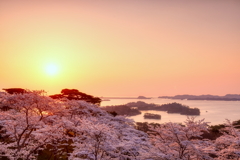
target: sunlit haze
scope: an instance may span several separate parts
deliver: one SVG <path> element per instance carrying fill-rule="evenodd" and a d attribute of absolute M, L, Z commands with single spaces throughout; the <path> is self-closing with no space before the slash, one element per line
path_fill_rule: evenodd
<path fill-rule="evenodd" d="M 45 69 L 47 74 L 51 76 L 52 76 L 56 75 L 59 71 L 59 69 L 57 65 L 53 64 L 48 64 Z"/>
<path fill-rule="evenodd" d="M 0 1 L 0 89 L 17 87 L 35 90 L 44 89 L 50 94 L 60 93 L 61 89 L 67 88 L 76 89 L 82 92 L 96 96 L 169 96 L 179 94 L 193 94 L 197 95 L 206 94 L 220 95 L 231 94 L 240 94 L 240 0 L 187 1 L 183 0 L 164 1 L 146 0 L 148 1 L 125 0 L 114 1 L 110 0 L 96 1 L 78 1 L 74 0 L 62 1 L 50 0 L 46 1 L 36 0 L 32 1 L 18 0 Z"/>

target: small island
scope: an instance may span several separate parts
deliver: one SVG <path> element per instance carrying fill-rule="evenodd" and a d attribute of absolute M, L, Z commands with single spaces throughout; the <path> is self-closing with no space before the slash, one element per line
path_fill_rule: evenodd
<path fill-rule="evenodd" d="M 158 98 L 174 99 L 187 100 L 206 100 L 223 101 L 240 101 L 240 94 L 226 94 L 225 96 L 209 95 L 183 95 L 167 96 L 159 96 Z"/>
<path fill-rule="evenodd" d="M 145 113 L 144 116 L 145 119 L 161 119 L 161 115 L 157 114 L 149 113 Z"/>
<path fill-rule="evenodd" d="M 143 96 L 138 96 L 137 100 L 138 99 L 152 99 L 144 96 Z"/>

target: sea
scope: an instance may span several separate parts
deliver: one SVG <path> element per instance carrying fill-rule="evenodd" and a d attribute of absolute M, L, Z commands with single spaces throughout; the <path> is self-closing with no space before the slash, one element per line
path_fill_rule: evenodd
<path fill-rule="evenodd" d="M 200 110 L 200 114 L 199 116 L 195 116 L 196 120 L 200 120 L 204 119 L 205 122 L 210 122 L 209 125 L 215 125 L 222 124 L 226 122 L 226 118 L 232 121 L 240 120 L 240 101 L 221 101 L 199 100 L 187 100 L 165 99 L 160 98 L 142 99 L 131 99 L 127 98 L 129 99 L 110 99 L 110 101 L 103 101 L 101 102 L 101 106 L 105 106 L 118 105 L 126 104 L 130 102 L 133 102 L 142 101 L 146 103 L 152 103 L 161 105 L 162 104 L 172 103 L 174 102 L 189 106 L 191 108 L 199 108 Z M 162 123 L 169 122 L 180 123 L 184 124 L 184 122 L 187 118 L 187 116 L 186 115 L 176 114 L 168 114 L 167 112 L 163 111 L 158 111 L 151 110 L 147 111 L 142 111 L 141 115 L 131 116 L 127 118 L 132 119 L 136 122 L 146 122 L 153 123 L 151 122 L 158 123 Z M 143 115 L 145 114 L 143 113 L 153 113 L 162 115 L 160 120 L 152 119 L 144 119 Z"/>

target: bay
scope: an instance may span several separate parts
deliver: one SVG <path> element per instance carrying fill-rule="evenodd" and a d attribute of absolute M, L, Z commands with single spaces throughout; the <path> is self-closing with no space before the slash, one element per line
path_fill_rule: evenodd
<path fill-rule="evenodd" d="M 196 120 L 199 120 L 204 118 L 206 122 L 210 122 L 210 125 L 215 125 L 224 123 L 226 119 L 228 119 L 232 121 L 239 120 L 240 118 L 240 101 L 218 101 L 196 100 L 179 100 L 167 99 L 153 98 L 151 99 L 110 99 L 110 101 L 102 101 L 101 106 L 120 105 L 132 102 L 142 101 L 146 103 L 152 103 L 162 105 L 160 104 L 174 103 L 172 102 L 180 103 L 184 105 L 186 105 L 192 108 L 199 108 L 201 113 L 200 112 L 200 116 L 196 116 Z M 128 117 L 136 122 L 149 122 L 162 123 L 169 122 L 182 123 L 186 120 L 187 116 L 186 115 L 174 114 L 168 114 L 167 112 L 161 111 L 154 111 L 150 110 L 152 111 L 141 111 L 142 113 L 141 115 L 133 116 Z M 151 113 L 160 114 L 161 116 L 161 120 L 148 119 L 144 119 L 143 115 L 145 114 L 143 113 Z"/>

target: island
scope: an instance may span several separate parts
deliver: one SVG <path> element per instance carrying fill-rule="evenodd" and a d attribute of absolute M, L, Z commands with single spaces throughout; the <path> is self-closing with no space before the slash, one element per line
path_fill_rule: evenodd
<path fill-rule="evenodd" d="M 113 106 L 108 106 L 102 107 L 102 109 L 110 113 L 114 112 L 118 115 L 120 115 L 133 116 L 138 115 L 142 113 L 136 108 L 125 105 L 115 105 Z"/>
<path fill-rule="evenodd" d="M 148 104 L 144 102 L 140 101 L 136 102 L 131 102 L 127 104 L 126 105 L 130 107 L 134 107 L 138 109 L 139 110 L 149 110 L 166 111 L 168 113 L 178 113 L 184 115 L 200 115 L 200 110 L 197 108 L 191 108 L 188 106 L 179 103 L 173 102 L 175 103 L 171 103 L 159 105 L 151 103 L 152 104 Z"/>
<path fill-rule="evenodd" d="M 186 99 L 187 100 L 208 100 L 223 101 L 240 101 L 240 94 L 226 94 L 225 96 L 209 95 L 183 95 L 167 96 L 159 96 L 158 98 L 174 99 L 178 99 L 182 100 Z"/>
<path fill-rule="evenodd" d="M 144 116 L 145 119 L 161 119 L 161 115 L 157 114 L 149 113 L 145 113 Z"/>
<path fill-rule="evenodd" d="M 140 96 L 136 99 L 152 99 L 144 96 Z"/>
<path fill-rule="evenodd" d="M 106 106 L 101 108 L 109 112 L 115 112 L 119 115 L 135 116 L 136 115 L 141 114 L 141 111 L 152 110 L 161 111 L 165 111 L 170 114 L 171 113 L 176 113 L 184 115 L 200 115 L 200 110 L 197 108 L 191 108 L 188 106 L 179 103 L 173 102 L 175 103 L 171 103 L 159 105 L 151 103 L 150 104 L 140 101 L 136 101 L 138 102 L 131 102 L 124 105 Z"/>
<path fill-rule="evenodd" d="M 103 99 L 110 99 L 108 100 L 113 99 L 151 99 L 151 97 L 139 96 L 137 97 L 100 97 Z"/>

